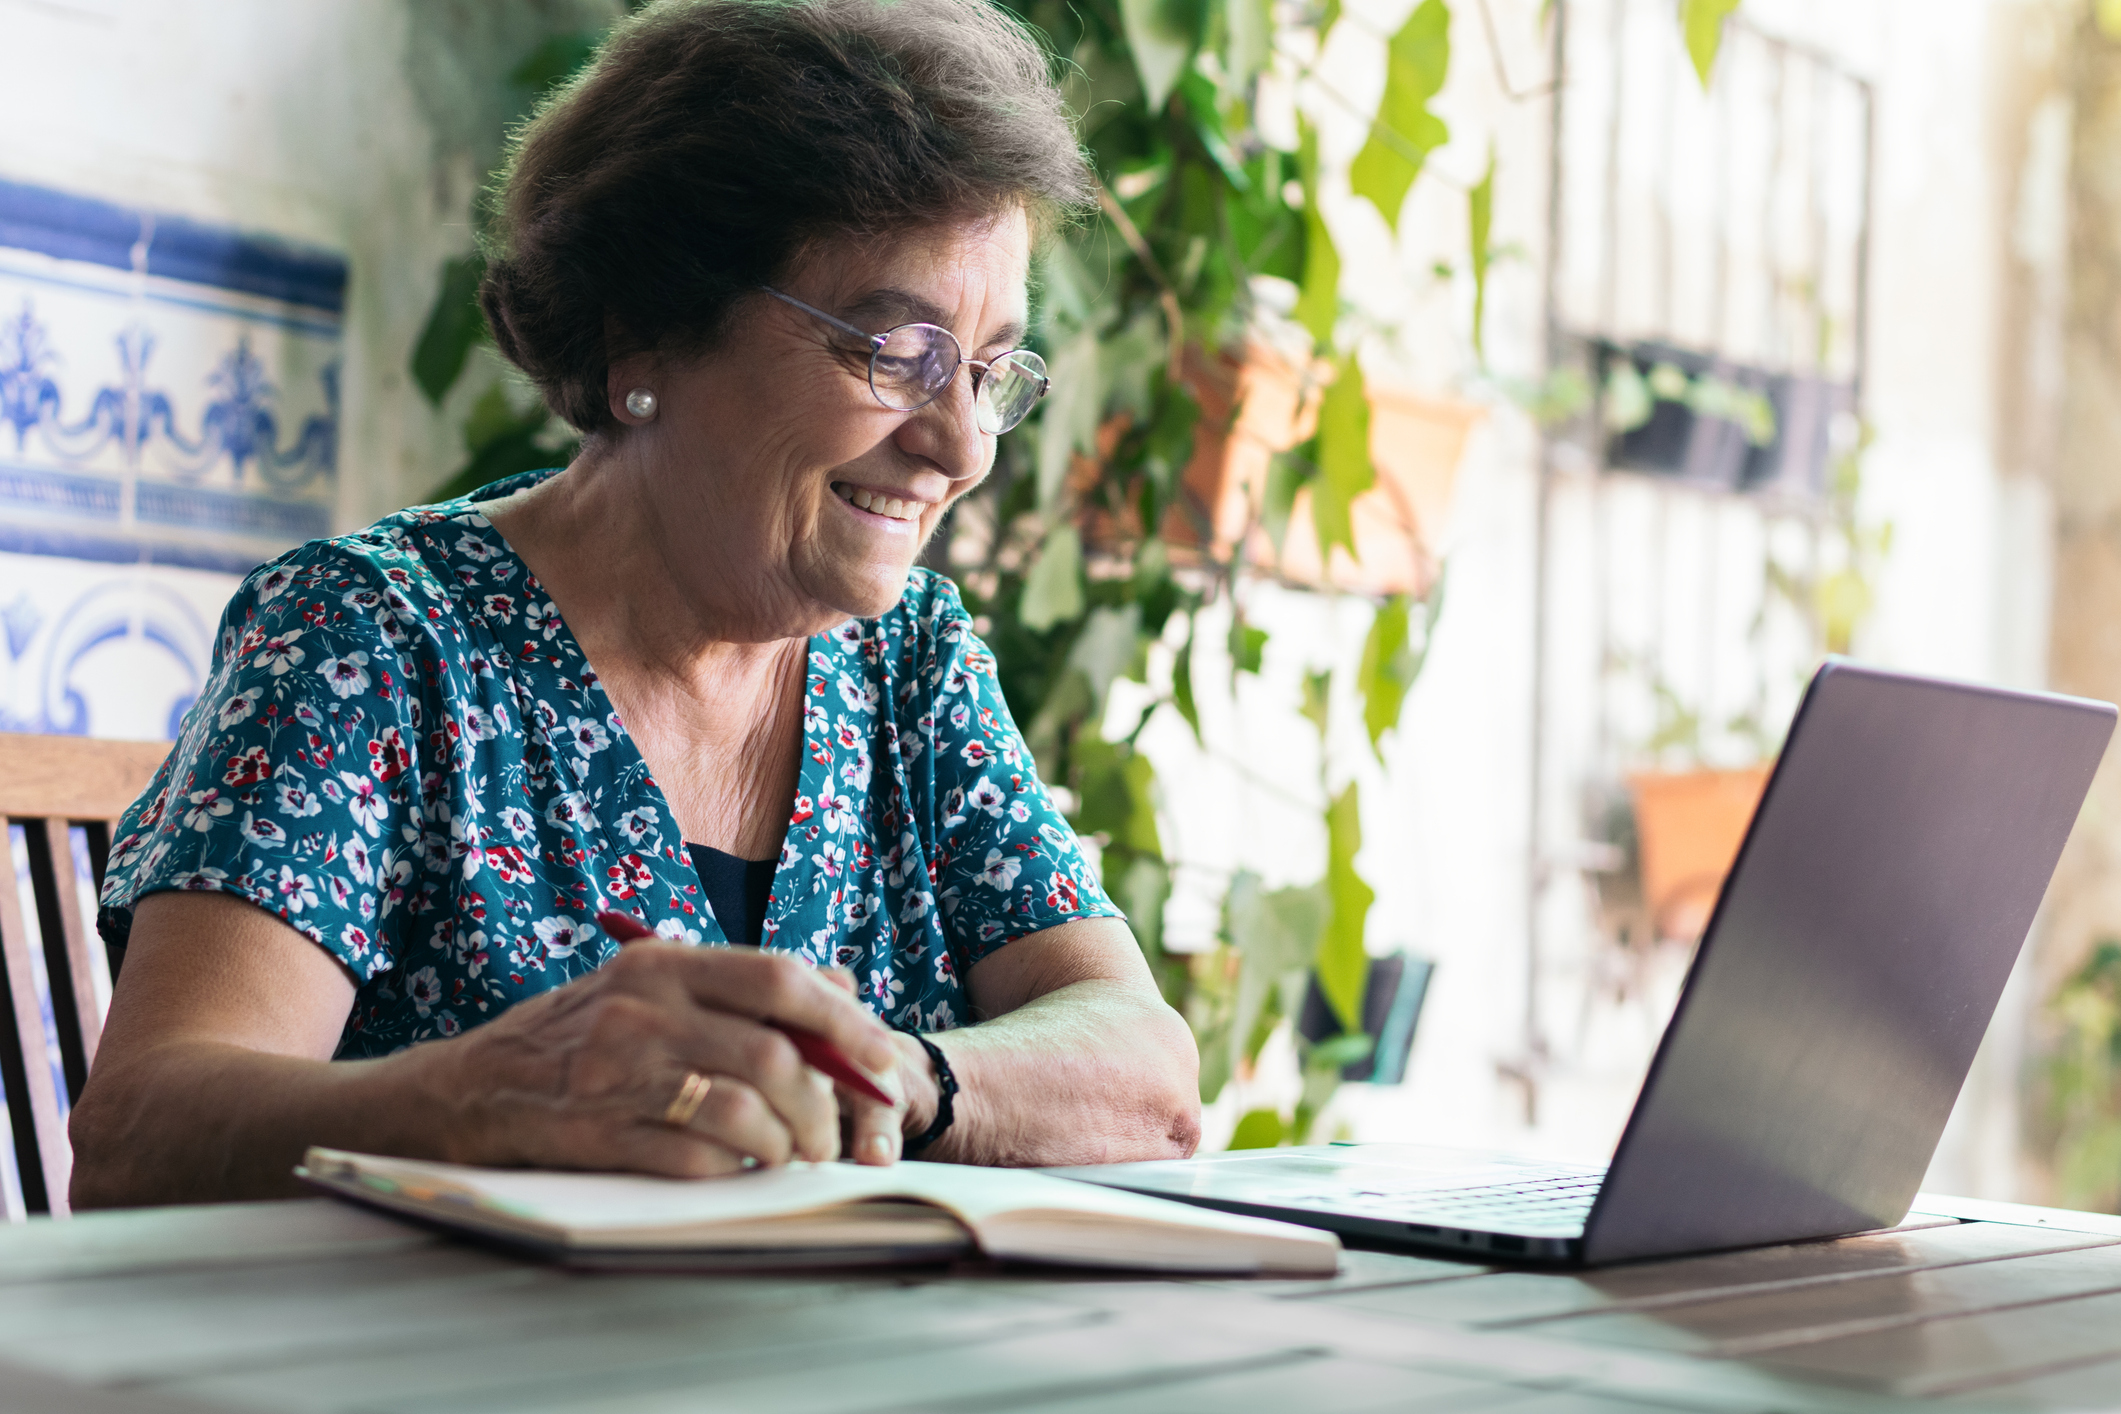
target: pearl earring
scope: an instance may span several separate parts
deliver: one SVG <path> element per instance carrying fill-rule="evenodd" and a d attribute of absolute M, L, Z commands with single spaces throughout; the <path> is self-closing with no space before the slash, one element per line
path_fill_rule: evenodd
<path fill-rule="evenodd" d="M 644 420 L 654 419 L 657 409 L 657 400 L 655 394 L 647 388 L 635 388 L 628 393 L 625 400 L 625 407 L 634 416 Z"/>

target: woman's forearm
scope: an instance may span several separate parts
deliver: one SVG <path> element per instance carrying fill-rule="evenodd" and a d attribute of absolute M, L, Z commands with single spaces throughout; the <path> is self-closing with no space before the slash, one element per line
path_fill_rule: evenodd
<path fill-rule="evenodd" d="M 1150 993 L 1121 981 L 1088 980 L 1060 987 L 990 1021 L 930 1036 L 943 1051 L 959 1084 L 953 1125 L 922 1157 L 966 1163 L 1001 1165 L 1081 1164 L 1186 1157 L 1197 1147 L 1200 1128 L 1197 1050 L 1183 1020 Z M 926 1127 L 934 1112 L 933 1085 L 922 1087 L 913 1100 L 909 1138 Z M 914 1071 L 923 1075 L 930 1069 L 922 1052 Z"/>
<path fill-rule="evenodd" d="M 381 1060 L 332 1062 L 274 1054 L 211 1041 L 184 1038 L 128 1056 L 123 1066 L 97 1069 L 69 1123 L 74 1153 L 73 1206 L 87 1208 L 286 1197 L 303 1191 L 292 1171 L 310 1143 L 415 1157 L 449 1158 L 453 1110 L 447 1088 L 427 1083 L 437 1057 L 424 1048 Z"/>

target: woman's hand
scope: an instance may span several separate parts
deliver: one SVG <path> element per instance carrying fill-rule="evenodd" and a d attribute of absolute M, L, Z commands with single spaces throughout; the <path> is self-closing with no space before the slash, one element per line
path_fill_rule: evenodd
<path fill-rule="evenodd" d="M 896 1093 L 899 1057 L 892 1033 L 854 1000 L 851 985 L 793 958 L 744 948 L 701 949 L 646 941 L 632 944 L 597 972 L 517 1006 L 489 1025 L 433 1049 L 450 1051 L 434 1102 L 453 1108 L 463 1125 L 448 1155 L 460 1162 L 613 1169 L 692 1177 L 730 1172 L 746 1165 L 833 1160 L 841 1155 L 841 1105 L 847 1105 L 855 1154 L 869 1162 L 890 1162 L 897 1153 L 876 1148 L 879 1122 L 895 1127 L 900 1109 L 846 1094 L 803 1062 L 792 1042 L 769 1021 L 801 1028 L 827 1039 Z M 708 1078 L 706 1094 L 681 1128 L 665 1118 L 691 1073 Z"/>
<path fill-rule="evenodd" d="M 164 892 L 142 899 L 93 1072 L 72 1118 L 75 1204 L 88 1207 L 284 1196 L 304 1191 L 291 1172 L 310 1144 L 418 1158 L 703 1175 L 794 1157 L 828 1159 L 840 1152 L 840 1110 L 830 1086 L 767 1021 L 799 1026 L 829 1040 L 891 1090 L 899 1070 L 897 1038 L 853 999 L 851 986 L 790 957 L 740 949 L 695 949 L 659 942 L 636 943 L 597 972 L 531 1000 L 459 1038 L 424 1043 L 380 1060 L 331 1062 L 355 999 L 355 982 L 340 963 L 272 915 L 231 894 Z M 664 1118 L 693 1071 L 712 1083 L 684 1129 Z M 858 1144 L 896 1109 L 847 1099 Z"/>

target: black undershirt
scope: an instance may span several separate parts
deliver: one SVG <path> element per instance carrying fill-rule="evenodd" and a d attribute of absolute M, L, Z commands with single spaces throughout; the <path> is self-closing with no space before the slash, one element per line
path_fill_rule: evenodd
<path fill-rule="evenodd" d="M 766 911 L 779 857 L 752 862 L 710 847 L 688 842 L 689 850 L 707 902 L 730 942 L 760 946 Z"/>

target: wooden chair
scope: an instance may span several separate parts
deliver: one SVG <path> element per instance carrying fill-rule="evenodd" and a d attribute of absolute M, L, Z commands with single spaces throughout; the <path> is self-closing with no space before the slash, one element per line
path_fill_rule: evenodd
<path fill-rule="evenodd" d="M 0 962 L 8 1005 L 0 1010 L 0 1074 L 9 1122 L 0 1133 L 0 1217 L 66 1213 L 71 1156 L 64 1123 L 92 1064 L 120 955 L 105 949 L 95 930 L 94 902 L 103 882 L 114 822 L 146 787 L 170 745 L 0 733 L 0 816 L 9 828 L 0 831 Z"/>

